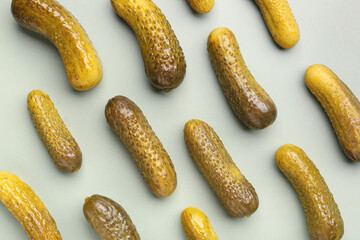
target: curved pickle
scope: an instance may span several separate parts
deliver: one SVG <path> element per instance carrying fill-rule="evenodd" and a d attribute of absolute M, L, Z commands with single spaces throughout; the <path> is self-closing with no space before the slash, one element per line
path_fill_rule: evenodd
<path fill-rule="evenodd" d="M 318 100 L 327 114 L 331 122 L 341 147 L 348 158 L 358 162 L 360 161 L 360 105 L 359 101 L 351 91 L 336 75 L 336 74 L 324 65 L 317 64 L 309 67 L 306 72 L 305 77 L 305 81 L 307 86 L 312 93 Z"/>
<path fill-rule="evenodd" d="M 116 96 L 108 101 L 105 111 L 107 122 L 120 139 L 133 158 L 147 185 L 156 196 L 161 197 L 166 197 L 172 194 L 176 188 L 177 182 L 176 173 L 172 161 L 158 138 L 152 129 L 139 107 L 129 99 L 123 96 Z"/>
<path fill-rule="evenodd" d="M 176 37 L 169 23 L 162 12 L 151 0 L 111 0 L 111 3 L 116 13 L 128 23 L 136 34 L 140 47 L 143 59 L 146 74 L 153 86 L 168 92 L 180 85 L 184 78 L 186 70 L 186 64 L 182 50 Z"/>
<path fill-rule="evenodd" d="M 231 30 L 223 27 L 218 27 L 209 34 L 208 41 L 208 50 L 211 62 L 219 82 L 228 101 L 237 117 L 249 128 L 258 129 L 262 129 L 270 125 L 275 121 L 277 114 L 277 109 L 273 101 L 261 86 L 256 81 L 248 69 L 241 55 L 237 41 Z"/>
<path fill-rule="evenodd" d="M 274 40 L 280 47 L 285 48 L 291 48 L 296 45 L 300 38 L 300 33 L 298 25 L 287 1 L 288 0 L 255 0 L 261 12 L 269 30 Z"/>
<path fill-rule="evenodd" d="M 49 96 L 45 93 L 39 90 L 33 90 L 28 95 L 27 103 L 29 112 L 34 125 L 39 135 L 50 155 L 53 159 L 55 164 L 62 170 L 66 172 L 74 172 L 79 170 L 82 164 L 82 154 L 80 148 L 60 117 Z"/>
<path fill-rule="evenodd" d="M 87 220 L 98 234 L 102 240 L 140 240 L 140 237 L 136 230 L 136 228 L 126 211 L 117 203 L 111 199 L 100 195 L 93 195 L 93 196 L 86 198 L 83 208 L 83 212 Z"/>
<path fill-rule="evenodd" d="M 189 207 L 185 209 L 184 209 L 181 215 L 181 221 L 184 232 L 188 240 L 219 240 L 208 218 L 200 209 L 193 207 Z"/>
<path fill-rule="evenodd" d="M 58 49 L 61 55 L 69 81 L 72 87 L 78 91 L 82 91 L 90 89 L 98 85 L 102 78 L 102 67 L 96 51 L 93 46 L 86 33 L 74 16 L 55 0 L 12 0 L 11 9 L 13 16 L 18 23 L 24 27 L 40 34 L 49 39 Z"/>
<path fill-rule="evenodd" d="M 0 171 L 0 200 L 11 213 L 19 222 L 21 224 L 30 240 L 61 240 L 61 237 L 54 220 L 47 209 L 39 198 L 27 184 L 22 181 L 16 176 L 8 172 Z"/>
<path fill-rule="evenodd" d="M 337 240 L 342 237 L 344 230 L 343 222 L 337 205 L 325 181 L 316 167 L 303 150 L 298 147 L 291 144 L 286 144 L 277 150 L 275 157 L 277 165 L 290 182 L 295 189 L 299 197 L 305 212 L 308 230 L 310 235 L 313 240 Z"/>
<path fill-rule="evenodd" d="M 187 122 L 184 129 L 184 135 L 186 144 L 191 156 L 198 167 L 223 205 L 230 214 L 235 217 L 240 217 L 249 216 L 257 210 L 259 202 L 258 197 L 253 187 L 244 176 L 237 167 L 218 136 L 212 128 L 207 124 L 200 120 L 193 119 Z"/>

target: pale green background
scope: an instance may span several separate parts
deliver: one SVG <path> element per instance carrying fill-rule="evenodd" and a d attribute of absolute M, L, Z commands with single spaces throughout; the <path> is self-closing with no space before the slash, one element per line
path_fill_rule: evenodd
<path fill-rule="evenodd" d="M 64 239 L 72 240 L 85 239 L 99 239 L 83 216 L 82 207 L 85 197 L 96 193 L 110 197 L 122 205 L 132 218 L 143 240 L 185 240 L 180 223 L 180 212 L 189 205 L 199 207 L 208 215 L 220 239 L 308 239 L 304 213 L 295 191 L 277 168 L 274 159 L 274 153 L 281 145 L 289 142 L 302 147 L 319 168 L 338 204 L 345 223 L 345 234 L 343 239 L 357 239 L 360 234 L 360 165 L 347 160 L 340 148 L 331 126 L 323 110 L 304 84 L 304 72 L 309 65 L 319 63 L 327 64 L 360 98 L 360 28 L 359 1 L 355 0 L 288 0 L 300 27 L 301 41 L 291 50 L 281 50 L 274 43 L 265 25 L 258 9 L 252 0 L 217 0 L 214 8 L 208 15 L 195 14 L 184 0 L 154 0 L 162 10 L 171 24 L 182 46 L 187 63 L 187 75 L 180 87 L 169 93 L 160 92 L 151 87 L 145 75 L 139 47 L 133 32 L 113 11 L 109 0 L 61 0 L 62 4 L 76 16 L 86 30 L 99 54 L 103 64 L 104 76 L 100 85 L 93 90 L 81 93 L 73 90 L 67 80 L 61 59 L 55 47 L 46 40 L 20 27 L 11 17 L 9 0 L 0 0 L 0 64 L 1 68 L 0 113 L 0 169 L 16 174 L 33 188 L 52 214 Z M 278 108 L 278 118 L 271 127 L 260 131 L 246 130 L 232 112 L 217 81 L 209 60 L 206 46 L 208 34 L 217 26 L 226 26 L 235 33 L 245 60 L 251 72 L 273 99 Z M 185 122 L 192 118 L 199 118 L 209 123 L 217 132 L 240 169 L 256 189 L 260 202 L 259 208 L 250 218 L 238 219 L 229 216 L 197 169 L 189 155 L 183 139 L 183 129 Z M 147 188 L 130 156 L 107 124 L 104 115 L 104 108 L 108 99 L 116 95 L 125 95 L 138 104 L 167 150 L 176 168 L 178 179 L 178 187 L 173 195 L 165 199 L 156 198 Z M 27 112 L 26 101 L 27 94 L 34 89 L 41 89 L 49 94 L 63 119 L 81 147 L 83 154 L 83 166 L 77 174 L 66 174 L 56 168 L 39 138 Z M 0 238 L 16 240 L 27 239 L 25 233 L 17 222 L 5 208 L 0 206 Z"/>

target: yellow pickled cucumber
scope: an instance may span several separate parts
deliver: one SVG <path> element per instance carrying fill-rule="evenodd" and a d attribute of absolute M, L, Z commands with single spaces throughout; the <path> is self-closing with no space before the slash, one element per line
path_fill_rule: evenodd
<path fill-rule="evenodd" d="M 235 217 L 240 217 L 249 216 L 257 210 L 259 202 L 258 197 L 253 187 L 239 170 L 216 133 L 208 124 L 200 120 L 193 119 L 187 122 L 184 129 L 184 135 L 186 144 L 191 156 L 198 167 L 223 205 L 230 214 Z"/>
<path fill-rule="evenodd" d="M 81 91 L 87 90 L 98 85 L 102 78 L 102 67 L 96 51 L 93 46 L 86 33 L 74 16 L 55 0 L 13 0 L 10 8 L 15 19 L 19 24 L 48 38 L 58 49 L 61 55 L 70 84 L 75 89 Z"/>
<path fill-rule="evenodd" d="M 300 33 L 298 25 L 287 1 L 288 0 L 255 0 L 261 12 L 269 30 L 273 38 L 278 45 L 283 48 L 291 48 L 296 45 L 300 37 Z"/>
<path fill-rule="evenodd" d="M 181 221 L 184 232 L 188 240 L 219 240 L 208 218 L 200 209 L 193 207 L 189 207 L 185 209 L 184 209 L 181 215 Z"/>
<path fill-rule="evenodd" d="M 83 208 L 83 212 L 87 220 L 98 234 L 102 240 L 140 240 L 140 236 L 137 232 L 136 228 L 126 211 L 117 203 L 111 199 L 100 195 L 93 195 L 93 196 L 86 198 Z"/>
<path fill-rule="evenodd" d="M 146 75 L 147 75 L 152 85 L 167 92 L 179 86 L 185 75 L 186 69 L 186 65 L 183 52 L 175 35 L 169 23 L 159 8 L 150 0 L 111 0 L 111 3 L 116 13 L 128 23 L 136 34 L 140 47 L 144 63 Z"/>
<path fill-rule="evenodd" d="M 19 222 L 21 224 L 30 240 L 61 240 L 61 237 L 54 220 L 47 209 L 39 198 L 30 187 L 16 176 L 8 172 L 0 171 L 0 200 L 11 213 Z"/>
<path fill-rule="evenodd" d="M 214 6 L 215 2 L 214 0 L 187 0 L 187 1 L 193 10 L 199 13 L 207 13 L 211 11 Z"/>
<path fill-rule="evenodd" d="M 291 144 L 286 144 L 277 150 L 275 157 L 277 165 L 290 182 L 295 189 L 299 197 L 305 212 L 308 230 L 312 239 L 315 240 L 337 240 L 342 237 L 344 230 L 343 221 L 341 217 L 340 212 L 331 192 L 316 166 L 308 157 L 304 151 L 298 147 Z"/>
<path fill-rule="evenodd" d="M 28 95 L 27 103 L 29 112 L 34 125 L 39 135 L 50 155 L 53 159 L 55 164 L 62 170 L 68 172 L 74 172 L 80 169 L 82 162 L 82 154 L 80 148 L 60 117 L 49 96 L 45 93 L 39 90 L 33 90 Z"/>
<path fill-rule="evenodd" d="M 261 86 L 256 81 L 248 69 L 241 55 L 237 41 L 231 30 L 223 27 L 218 27 L 209 34 L 208 41 L 208 50 L 211 62 L 224 93 L 235 114 L 247 127 L 255 129 L 262 129 L 270 125 L 275 121 L 277 114 L 277 109 L 273 101 Z"/>
<path fill-rule="evenodd" d="M 176 188 L 177 182 L 176 173 L 172 162 L 168 154 L 164 148 L 161 142 L 155 134 L 139 107 L 129 99 L 123 96 L 116 96 L 108 101 L 105 111 L 107 122 L 120 139 L 133 158 L 146 183 L 153 193 L 159 197 L 166 197 L 172 194 Z"/>
<path fill-rule="evenodd" d="M 306 72 L 305 77 L 305 81 L 307 86 L 320 103 L 329 117 L 342 149 L 349 158 L 355 161 L 360 161 L 360 105 L 359 101 L 351 91 L 337 76 L 337 75 L 324 65 L 317 64 L 309 67 Z"/>

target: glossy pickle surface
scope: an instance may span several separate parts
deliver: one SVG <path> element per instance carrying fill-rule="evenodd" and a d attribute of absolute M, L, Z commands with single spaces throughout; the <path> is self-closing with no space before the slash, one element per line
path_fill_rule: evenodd
<path fill-rule="evenodd" d="M 296 45 L 300 38 L 300 33 L 298 25 L 294 16 L 291 10 L 287 0 L 255 0 L 261 12 L 269 30 L 274 40 L 280 47 L 285 48 L 291 48 Z"/>
<path fill-rule="evenodd" d="M 288 179 L 296 191 L 303 207 L 306 216 L 307 226 L 310 235 L 313 240 L 336 240 L 342 238 L 344 231 L 344 224 L 338 207 L 324 179 L 315 165 L 301 148 L 291 144 L 285 144 L 277 150 L 275 155 L 276 163 L 278 167 Z"/>
<path fill-rule="evenodd" d="M 327 67 L 320 64 L 315 64 L 308 68 L 305 75 L 305 82 L 307 86 L 312 93 L 318 100 L 327 114 L 331 122 L 341 147 L 346 155 L 351 159 L 358 162 L 360 161 L 360 105 L 359 101 L 346 84 L 341 81 L 336 74 Z"/>
<path fill-rule="evenodd" d="M 61 55 L 69 81 L 72 87 L 77 90 L 82 91 L 90 89 L 98 85 L 102 78 L 103 71 L 101 63 L 95 50 L 85 31 L 73 15 L 55 0 L 12 0 L 11 9 L 13 16 L 18 23 L 26 28 L 36 32 L 48 38 L 58 49 Z"/>
<path fill-rule="evenodd" d="M 247 127 L 255 129 L 262 129 L 270 125 L 275 121 L 277 114 L 277 109 L 273 101 L 261 86 L 256 81 L 248 69 L 244 61 L 240 51 L 239 46 L 235 37 L 231 30 L 223 27 L 218 27 L 211 32 L 208 38 L 208 50 L 211 62 L 216 74 L 218 80 L 231 107 L 236 115 Z"/>
<path fill-rule="evenodd" d="M 173 31 L 169 23 L 164 15 L 152 0 L 111 0 L 111 3 L 116 13 L 128 23 L 136 34 L 142 55 L 146 74 L 154 87 L 161 89 L 167 92 L 179 86 L 184 78 L 186 70 L 186 64 L 183 52 L 178 40 Z"/>
<path fill-rule="evenodd" d="M 188 240 L 219 240 L 207 216 L 200 209 L 193 207 L 189 207 L 185 209 L 184 209 L 181 214 L 181 221 L 184 232 Z"/>
<path fill-rule="evenodd" d="M 214 6 L 215 2 L 214 0 L 187 0 L 187 1 L 193 10 L 199 13 L 207 13 L 211 11 Z"/>
<path fill-rule="evenodd" d="M 123 96 L 116 96 L 108 101 L 105 110 L 105 114 L 107 121 L 110 126 L 120 139 L 133 158 L 146 183 L 153 193 L 159 197 L 166 197 L 172 194 L 176 188 L 177 182 L 176 173 L 172 162 L 168 154 L 164 148 L 161 142 L 152 129 L 139 107 L 129 99 Z"/>
<path fill-rule="evenodd" d="M 82 164 L 82 153 L 77 143 L 69 131 L 55 108 L 55 107 L 49 96 L 45 93 L 39 90 L 33 90 L 28 95 L 27 104 L 29 113 L 33 123 L 41 139 L 54 162 L 60 169 L 66 172 L 74 172 L 79 170 Z"/>
<path fill-rule="evenodd" d="M 136 228 L 131 219 L 125 210 L 117 203 L 111 199 L 104 196 L 99 195 L 95 194 L 90 197 L 86 198 L 83 207 L 83 212 L 86 219 L 91 225 L 100 237 L 103 240 L 140 240 L 140 236 L 136 230 Z"/>
<path fill-rule="evenodd" d="M 11 213 L 19 222 L 21 224 L 30 240 L 61 240 L 61 237 L 54 220 L 47 209 L 39 198 L 30 187 L 16 176 L 8 172 L 0 171 L 0 200 Z"/>
<path fill-rule="evenodd" d="M 249 216 L 257 210 L 259 202 L 258 197 L 253 186 L 251 184 L 240 171 L 225 148 L 222 142 L 214 130 L 207 124 L 200 120 L 194 119 L 187 122 L 184 129 L 184 136 L 187 147 L 194 161 L 225 208 L 233 217 L 240 217 Z"/>

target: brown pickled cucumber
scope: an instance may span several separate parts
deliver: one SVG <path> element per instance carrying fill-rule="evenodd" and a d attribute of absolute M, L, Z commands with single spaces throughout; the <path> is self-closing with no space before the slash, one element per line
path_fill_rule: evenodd
<path fill-rule="evenodd" d="M 277 114 L 277 109 L 273 101 L 260 85 L 255 80 L 245 64 L 239 49 L 239 46 L 234 35 L 229 29 L 222 27 L 218 27 L 209 34 L 208 41 L 208 50 L 211 62 L 221 86 L 228 101 L 237 117 L 247 126 L 254 129 L 261 129 L 270 125 L 275 121 Z"/>
<path fill-rule="evenodd" d="M 187 1 L 193 10 L 199 13 L 207 13 L 211 11 L 214 6 L 215 2 L 214 0 L 187 0 Z"/>
<path fill-rule="evenodd" d="M 81 91 L 90 89 L 98 85 L 102 77 L 102 67 L 96 51 L 93 46 L 86 33 L 74 16 L 55 0 L 13 0 L 11 7 L 12 14 L 17 22 L 21 25 L 46 37 L 58 48 L 64 63 L 67 76 L 72 87 L 77 90 Z"/>
<path fill-rule="evenodd" d="M 45 93 L 39 90 L 33 90 L 28 95 L 27 103 L 29 112 L 34 125 L 38 133 L 54 162 L 61 170 L 68 172 L 74 172 L 80 169 L 82 162 L 82 154 L 78 145 L 73 137 L 65 125 L 54 106 L 49 96 Z"/>
<path fill-rule="evenodd" d="M 185 75 L 186 69 L 186 65 L 183 52 L 175 35 L 169 23 L 159 8 L 150 0 L 111 0 L 111 3 L 116 13 L 122 18 L 131 26 L 137 37 L 140 46 L 145 68 L 145 72 L 153 86 L 161 90 L 169 91 L 179 86 Z"/>
<path fill-rule="evenodd" d="M 269 30 L 274 40 L 280 47 L 285 48 L 292 48 L 299 41 L 300 35 L 299 27 L 291 10 L 287 0 L 255 0 L 261 12 Z"/>
<path fill-rule="evenodd" d="M 249 216 L 257 210 L 259 204 L 257 195 L 253 187 L 244 176 L 237 167 L 218 136 L 214 130 L 209 125 L 202 121 L 193 119 L 186 123 L 184 130 L 185 141 L 190 154 L 198 167 L 225 208 L 232 216 L 239 217 Z"/>
<path fill-rule="evenodd" d="M 93 195 L 93 196 L 86 198 L 83 207 L 83 212 L 87 221 L 88 221 L 100 237 L 103 240 L 140 240 L 140 237 L 136 230 L 136 228 L 126 211 L 117 203 L 111 199 L 100 195 Z"/>
<path fill-rule="evenodd" d="M 61 237 L 54 220 L 47 209 L 39 198 L 30 187 L 16 176 L 8 172 L 0 171 L 0 200 L 11 213 L 19 222 L 21 224 L 30 240 L 61 240 Z"/>
<path fill-rule="evenodd" d="M 208 218 L 200 209 L 193 207 L 189 207 L 184 210 L 183 211 L 181 215 L 181 221 L 184 232 L 188 240 L 219 240 Z"/>
<path fill-rule="evenodd" d="M 129 99 L 123 96 L 116 96 L 108 101 L 105 111 L 106 118 L 108 123 L 130 153 L 143 177 L 146 183 L 153 193 L 159 197 L 165 197 L 171 195 L 175 190 L 177 183 L 176 173 L 171 159 L 158 138 L 155 134 L 139 107 Z"/>
<path fill-rule="evenodd" d="M 351 159 L 360 162 L 360 105 L 359 101 L 349 88 L 339 79 L 337 75 L 324 65 L 317 64 L 309 67 L 306 72 L 305 79 L 306 84 L 312 93 L 318 100 L 327 114 L 331 122 L 341 147 L 346 155 Z"/>
<path fill-rule="evenodd" d="M 312 239 L 317 240 L 336 240 L 342 237 L 344 230 L 343 222 L 337 205 L 325 181 L 316 166 L 308 157 L 304 151 L 298 147 L 291 144 L 286 144 L 277 150 L 275 157 L 277 165 L 290 182 L 295 189 L 299 197 L 306 216 L 308 230 Z"/>

